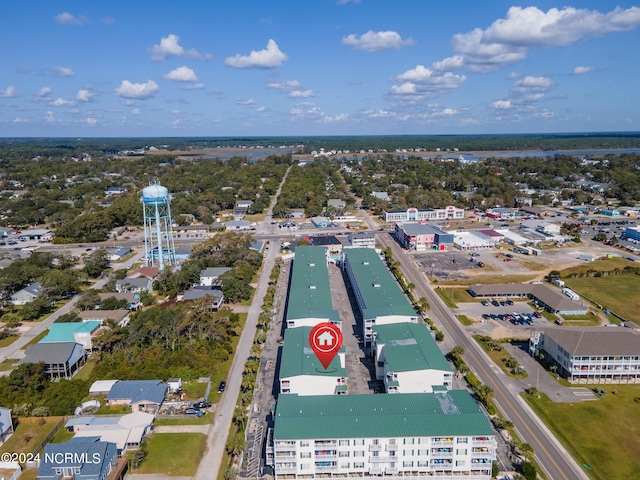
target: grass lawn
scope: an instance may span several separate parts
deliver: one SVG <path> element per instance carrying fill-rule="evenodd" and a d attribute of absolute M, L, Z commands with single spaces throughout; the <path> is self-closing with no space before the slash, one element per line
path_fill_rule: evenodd
<path fill-rule="evenodd" d="M 2 348 L 6 347 L 11 344 L 20 337 L 17 335 L 10 335 L 7 337 L 3 338 L 0 342 L 0 348 Z"/>
<path fill-rule="evenodd" d="M 593 314 L 589 314 L 585 315 L 563 315 L 563 320 L 565 325 L 578 326 L 596 326 L 600 325 L 600 319 L 597 315 Z"/>
<path fill-rule="evenodd" d="M 206 435 L 198 433 L 166 433 L 162 434 L 154 434 L 147 442 L 148 454 L 139 468 L 131 473 L 147 474 L 154 473 L 172 476 L 191 476 L 195 474 L 206 447 Z"/>
<path fill-rule="evenodd" d="M 89 380 L 91 374 L 97 362 L 97 359 L 91 357 L 86 363 L 79 371 L 74 377 L 74 379 L 79 380 Z"/>
<path fill-rule="evenodd" d="M 26 350 L 26 347 L 33 344 L 37 343 L 49 333 L 49 330 L 47 329 L 35 337 L 29 342 L 24 346 L 20 349 L 25 350 Z"/>
<path fill-rule="evenodd" d="M 196 380 L 191 382 L 183 382 L 182 386 L 185 392 L 186 398 L 188 400 L 197 400 L 204 397 L 205 392 L 207 384 L 205 383 L 198 383 Z M 217 384 L 213 386 L 217 387 Z"/>
<path fill-rule="evenodd" d="M 474 335 L 473 337 L 496 365 L 500 367 L 506 375 L 516 378 L 527 378 L 528 374 L 517 375 L 511 372 L 505 363 L 506 359 L 511 356 L 504 348 L 499 340 L 494 340 L 489 338 L 485 341 L 485 337 L 478 335 Z"/>
<path fill-rule="evenodd" d="M 1 362 L 0 363 L 0 371 L 8 371 L 13 369 L 18 361 L 20 361 L 17 359 L 7 359 Z"/>
<path fill-rule="evenodd" d="M 579 464 L 587 464 L 592 468 L 586 472 L 595 480 L 623 479 L 637 478 L 640 467 L 640 404 L 633 400 L 640 398 L 640 385 L 597 385 L 608 393 L 597 401 L 590 401 L 570 403 L 553 403 L 543 393 L 539 399 L 524 394 L 526 400 L 576 459 Z"/>
<path fill-rule="evenodd" d="M 564 280 L 570 288 L 608 310 L 612 311 L 629 321 L 640 322 L 640 296 L 637 294 L 640 289 L 640 276 L 636 275 L 624 275 L 622 276 L 594 277 L 576 278 L 567 278 Z M 600 262 L 591 262 L 592 265 Z"/>
<path fill-rule="evenodd" d="M 474 324 L 474 322 L 465 315 L 456 315 L 456 317 L 460 322 L 463 326 L 470 326 Z"/>
<path fill-rule="evenodd" d="M 74 432 L 70 432 L 66 429 L 63 427 L 56 432 L 52 438 L 49 443 L 63 443 L 70 439 L 74 437 Z"/>
<path fill-rule="evenodd" d="M 47 436 L 53 429 L 61 417 L 42 417 L 43 424 L 41 426 L 39 421 L 28 423 L 19 419 L 17 427 L 13 435 L 4 443 L 0 447 L 0 452 L 32 452 Z"/>
<path fill-rule="evenodd" d="M 213 414 L 209 413 L 198 418 L 197 416 L 192 416 L 180 418 L 156 418 L 154 421 L 154 426 L 163 426 L 186 425 L 205 425 L 211 423 L 213 419 Z"/>

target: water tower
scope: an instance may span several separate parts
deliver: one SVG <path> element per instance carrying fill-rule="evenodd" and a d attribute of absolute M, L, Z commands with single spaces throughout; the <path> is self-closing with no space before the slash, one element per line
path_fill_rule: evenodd
<path fill-rule="evenodd" d="M 166 188 L 158 184 L 153 184 L 143 189 L 141 199 L 143 206 L 144 228 L 144 240 L 146 265 L 159 268 L 160 270 L 164 269 L 165 265 L 176 265 L 174 240 L 172 234 L 172 222 L 170 208 L 170 196 Z"/>

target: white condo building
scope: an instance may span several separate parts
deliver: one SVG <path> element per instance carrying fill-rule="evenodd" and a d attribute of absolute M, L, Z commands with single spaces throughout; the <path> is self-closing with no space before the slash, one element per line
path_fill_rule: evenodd
<path fill-rule="evenodd" d="M 267 464 L 272 465 L 277 479 L 305 479 L 342 477 L 357 478 L 376 478 L 383 475 L 387 478 L 430 478 L 476 480 L 491 480 L 492 462 L 496 455 L 496 439 L 487 419 L 467 390 L 456 390 L 437 393 L 403 394 L 394 395 L 378 394 L 313 396 L 281 395 L 278 400 L 274 416 L 275 424 L 268 434 L 266 450 Z"/>

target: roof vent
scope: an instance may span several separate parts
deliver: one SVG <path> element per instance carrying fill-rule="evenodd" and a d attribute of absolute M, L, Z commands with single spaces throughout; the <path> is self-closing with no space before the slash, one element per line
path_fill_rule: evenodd
<path fill-rule="evenodd" d="M 309 267 L 314 267 L 315 265 L 315 263 L 309 263 Z"/>
<path fill-rule="evenodd" d="M 373 287 L 376 288 L 380 288 L 380 284 L 378 283 L 373 283 Z"/>
<path fill-rule="evenodd" d="M 310 284 L 309 289 L 314 290 L 316 289 L 316 286 L 315 285 L 311 285 Z"/>
<path fill-rule="evenodd" d="M 367 261 L 363 261 L 362 264 L 366 266 L 367 265 L 369 265 L 369 262 Z"/>

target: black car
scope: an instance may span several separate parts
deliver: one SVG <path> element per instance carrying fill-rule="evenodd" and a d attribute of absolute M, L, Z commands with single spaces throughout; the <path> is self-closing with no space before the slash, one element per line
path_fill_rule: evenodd
<path fill-rule="evenodd" d="M 493 300 L 492 299 L 491 304 L 497 307 L 501 305 L 500 304 L 497 300 Z"/>
<path fill-rule="evenodd" d="M 219 384 L 218 389 L 218 393 L 220 394 L 224 392 L 226 387 L 226 383 L 225 381 L 221 381 Z"/>
<path fill-rule="evenodd" d="M 209 408 L 213 405 L 210 402 L 206 401 L 202 401 L 194 403 L 193 407 L 197 409 Z"/>

